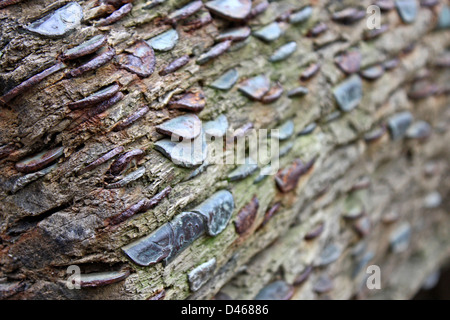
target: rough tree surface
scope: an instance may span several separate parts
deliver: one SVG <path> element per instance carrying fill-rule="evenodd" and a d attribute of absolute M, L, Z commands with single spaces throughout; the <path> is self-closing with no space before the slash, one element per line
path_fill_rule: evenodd
<path fill-rule="evenodd" d="M 0 0 L 0 299 L 236 299 L 271 298 L 314 299 L 384 298 L 407 299 L 415 294 L 427 278 L 450 258 L 449 172 L 450 12 L 448 1 L 382 1 L 380 29 L 368 30 L 371 14 L 365 11 L 374 1 L 282 0 L 191 1 L 185 0 L 58 0 Z M 264 166 L 217 163 L 203 153 L 225 143 L 225 150 L 234 150 L 234 136 L 241 136 L 253 129 L 279 129 L 280 169 L 275 175 L 259 176 Z M 366 285 L 368 265 L 380 266 L 382 290 L 369 290 Z M 193 155 L 178 142 L 166 139 L 169 133 L 200 142 L 200 149 Z M 68 266 L 79 266 L 82 275 L 73 282 L 82 288 L 68 289 Z M 223 6 L 232 1 L 235 9 Z"/>

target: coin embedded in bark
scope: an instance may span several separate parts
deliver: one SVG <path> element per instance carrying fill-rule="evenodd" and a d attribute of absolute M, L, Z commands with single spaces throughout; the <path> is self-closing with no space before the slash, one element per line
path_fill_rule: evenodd
<path fill-rule="evenodd" d="M 297 43 L 293 41 L 288 43 L 287 43 L 276 49 L 274 53 L 270 56 L 269 61 L 272 62 L 277 62 L 282 61 L 288 58 L 289 57 L 296 51 L 297 47 Z"/>
<path fill-rule="evenodd" d="M 357 73 L 360 69 L 361 62 L 362 58 L 362 56 L 360 52 L 356 50 L 351 50 L 351 51 L 344 53 L 341 54 L 335 58 L 335 62 L 338 67 L 344 72 L 347 74 Z"/>
<path fill-rule="evenodd" d="M 33 156 L 20 161 L 15 164 L 16 169 L 20 172 L 29 173 L 37 171 L 42 169 L 49 164 L 53 162 L 63 155 L 64 151 L 64 147 L 58 147 L 53 149 L 44 151 L 37 154 Z"/>
<path fill-rule="evenodd" d="M 432 130 L 430 124 L 425 121 L 420 120 L 414 123 L 410 126 L 406 132 L 406 137 L 410 139 L 424 139 L 428 138 L 431 134 Z"/>
<path fill-rule="evenodd" d="M 146 41 L 138 41 L 132 48 L 128 49 L 129 54 L 121 54 L 116 57 L 117 61 L 120 66 L 128 71 L 136 74 L 141 77 L 146 77 L 150 76 L 153 72 L 155 67 L 156 62 L 154 53 L 153 48 L 148 45 Z"/>
<path fill-rule="evenodd" d="M 71 2 L 65 6 L 46 16 L 30 24 L 26 29 L 32 32 L 43 36 L 50 37 L 61 37 L 65 35 L 79 27 L 83 16 L 83 12 L 81 6 L 75 2 Z"/>
<path fill-rule="evenodd" d="M 209 121 L 203 124 L 203 129 L 207 137 L 213 137 L 213 136 L 217 138 L 222 137 L 225 135 L 228 128 L 228 121 L 226 116 L 224 115 L 220 115 L 220 116 L 215 119 L 216 120 Z"/>
<path fill-rule="evenodd" d="M 341 110 L 345 112 L 349 112 L 358 106 L 362 98 L 362 82 L 359 76 L 354 75 L 349 78 L 337 86 L 333 91 L 333 93 Z"/>
<path fill-rule="evenodd" d="M 410 223 L 405 222 L 394 230 L 391 235 L 390 238 L 390 245 L 392 252 L 397 253 L 403 252 L 406 251 L 409 245 L 410 240 L 411 236 L 411 228 L 409 224 Z"/>
<path fill-rule="evenodd" d="M 255 100 L 259 100 L 269 91 L 270 87 L 270 81 L 266 76 L 262 75 L 251 78 L 250 78 L 240 83 L 239 88 L 240 91 L 242 92 L 247 96 Z"/>
<path fill-rule="evenodd" d="M 232 214 L 234 207 L 234 199 L 232 194 L 227 190 L 222 190 L 217 192 L 210 197 L 192 210 L 202 216 L 206 222 L 206 230 L 207 234 L 211 236 L 215 236 L 221 233 L 227 226 Z"/>
<path fill-rule="evenodd" d="M 279 38 L 282 34 L 282 30 L 277 22 L 274 22 L 254 32 L 253 35 L 258 38 L 266 42 L 270 42 L 275 40 Z"/>
<path fill-rule="evenodd" d="M 251 33 L 251 29 L 247 26 L 241 26 L 243 27 L 238 27 L 225 30 L 216 37 L 215 40 L 220 42 L 221 41 L 225 40 L 240 41 L 247 39 L 250 35 Z"/>
<path fill-rule="evenodd" d="M 206 8 L 213 12 L 215 14 L 227 20 L 236 21 L 241 21 L 245 19 L 250 13 L 251 9 L 251 4 L 252 6 L 251 0 L 216 0 L 205 3 Z"/>
<path fill-rule="evenodd" d="M 211 88 L 222 90 L 230 90 L 237 81 L 239 77 L 238 71 L 235 69 L 230 69 L 230 70 L 226 72 L 212 83 L 210 85 Z"/>
<path fill-rule="evenodd" d="M 171 29 L 167 31 L 150 39 L 146 41 L 154 50 L 161 51 L 168 51 L 172 50 L 175 46 L 177 42 L 179 37 L 177 32 L 175 29 Z"/>
<path fill-rule="evenodd" d="M 289 120 L 287 121 L 277 128 L 278 132 L 276 133 L 271 134 L 271 137 L 276 138 L 277 138 L 281 141 L 283 141 L 290 138 L 294 133 L 294 122 L 291 120 Z"/>
<path fill-rule="evenodd" d="M 204 133 L 201 133 L 198 137 L 191 141 L 174 142 L 169 139 L 165 139 L 157 141 L 154 146 L 156 150 L 160 151 L 163 155 L 167 157 L 175 164 L 182 167 L 189 168 L 193 168 L 198 166 L 202 164 L 206 159 L 208 150 Z"/>
<path fill-rule="evenodd" d="M 334 286 L 333 280 L 327 275 L 322 275 L 322 277 L 321 275 L 315 284 L 314 284 L 313 288 L 314 292 L 318 293 L 319 294 L 326 293 L 332 290 L 333 290 Z"/>
<path fill-rule="evenodd" d="M 78 58 L 80 57 L 94 52 L 101 48 L 104 44 L 106 44 L 107 39 L 106 36 L 102 35 L 97 35 L 77 46 L 66 51 L 63 55 L 63 59 L 69 59 L 69 60 Z"/>
<path fill-rule="evenodd" d="M 225 41 L 219 43 L 215 45 L 206 52 L 201 55 L 197 60 L 197 64 L 202 65 L 219 56 L 225 52 L 229 49 L 233 41 L 229 40 L 225 40 Z"/>
<path fill-rule="evenodd" d="M 252 174 L 258 169 L 258 165 L 257 162 L 250 158 L 246 158 L 244 164 L 242 164 L 230 173 L 229 173 L 228 177 L 231 181 L 235 181 L 243 179 Z"/>
<path fill-rule="evenodd" d="M 279 280 L 269 284 L 260 291 L 255 298 L 255 300 L 288 300 L 292 297 L 294 293 L 294 289 L 292 285 L 290 285 L 284 281 Z"/>
<path fill-rule="evenodd" d="M 383 76 L 384 72 L 385 71 L 383 66 L 379 64 L 374 66 L 373 66 L 360 71 L 360 74 L 364 79 L 373 81 Z"/>
<path fill-rule="evenodd" d="M 203 110 L 206 104 L 206 101 L 204 93 L 201 89 L 194 92 L 189 92 L 180 97 L 173 99 L 168 103 L 171 108 L 180 109 L 193 112 L 199 112 Z"/>
<path fill-rule="evenodd" d="M 313 10 L 311 6 L 308 6 L 296 12 L 291 14 L 289 17 L 289 22 L 292 24 L 298 24 L 304 22 L 310 18 L 313 12 Z"/>
<path fill-rule="evenodd" d="M 450 28 L 450 5 L 445 5 L 441 10 L 440 15 L 439 13 L 438 29 L 446 29 Z"/>
<path fill-rule="evenodd" d="M 339 246 L 335 244 L 331 243 L 324 248 L 320 254 L 317 263 L 314 265 L 319 266 L 324 266 L 328 265 L 337 260 L 338 260 L 342 253 L 342 248 Z"/>
<path fill-rule="evenodd" d="M 404 111 L 406 112 L 401 112 L 396 114 L 392 116 L 388 119 L 388 125 L 392 140 L 397 140 L 402 138 L 411 124 L 413 120 L 413 116 L 412 115 L 409 111 Z"/>
<path fill-rule="evenodd" d="M 194 114 L 188 114 L 186 115 L 180 116 L 165 122 L 155 127 L 159 133 L 170 136 L 177 140 L 183 139 L 184 140 L 191 140 L 199 136 L 202 127 L 201 120 Z"/>
<path fill-rule="evenodd" d="M 418 8 L 417 1 L 415 0 L 396 0 L 395 3 L 398 12 L 403 22 L 407 23 L 411 23 L 415 20 L 418 13 Z"/>
<path fill-rule="evenodd" d="M 191 271 L 188 275 L 188 279 L 190 290 L 194 292 L 197 291 L 212 277 L 216 267 L 216 259 L 212 257 L 212 259 L 198 266 Z"/>
<path fill-rule="evenodd" d="M 103 286 L 119 282 L 123 280 L 129 276 L 130 272 L 129 270 L 124 270 L 122 271 L 115 271 L 103 272 L 84 274 L 80 275 L 80 285 L 82 288 L 89 287 L 96 287 Z"/>

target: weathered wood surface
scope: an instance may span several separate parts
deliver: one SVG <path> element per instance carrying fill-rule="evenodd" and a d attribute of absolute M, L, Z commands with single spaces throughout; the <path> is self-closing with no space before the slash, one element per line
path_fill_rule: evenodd
<path fill-rule="evenodd" d="M 210 299 L 220 291 L 235 299 L 253 299 L 264 286 L 278 279 L 291 284 L 311 265 L 315 266 L 307 280 L 295 287 L 294 299 L 369 297 L 410 298 L 428 275 L 449 257 L 449 162 L 449 62 L 450 31 L 436 28 L 445 1 L 433 7 L 420 7 L 413 22 L 405 24 L 395 9 L 382 13 L 382 24 L 390 27 L 375 39 L 367 39 L 366 18 L 347 25 L 332 20 L 332 14 L 348 7 L 368 8 L 372 1 L 304 1 L 284 0 L 269 2 L 266 10 L 241 22 L 230 22 L 210 12 L 204 5 L 187 18 L 176 18 L 172 13 L 190 2 L 169 0 L 152 7 L 157 1 L 80 1 L 84 19 L 64 36 L 50 38 L 25 30 L 26 26 L 66 5 L 71 1 L 24 0 L 1 9 L 0 78 L 2 101 L 0 112 L 0 213 L 0 298 L 147 299 L 157 295 L 170 299 Z M 292 119 L 295 133 L 279 145 L 292 147 L 280 160 L 280 168 L 288 168 L 299 158 L 304 164 L 315 158 L 313 167 L 301 176 L 293 191 L 280 192 L 273 175 L 255 184 L 259 170 L 242 180 L 232 181 L 227 177 L 237 166 L 213 163 L 195 177 L 187 179 L 195 169 L 176 166 L 153 147 L 164 136 L 155 130 L 162 122 L 193 111 L 171 107 L 169 102 L 186 92 L 204 92 L 205 105 L 194 109 L 203 123 L 225 114 L 231 130 L 252 124 L 255 129 L 274 129 Z M 213 238 L 204 233 L 166 265 L 139 266 L 125 256 L 121 248 L 153 232 L 184 212 L 188 213 L 219 190 L 228 189 L 234 197 L 234 210 L 225 230 Z M 353 49 L 361 53 L 360 70 L 398 58 L 398 65 L 375 80 L 362 80 L 363 99 L 349 112 L 341 112 L 332 91 L 348 77 L 335 62 L 336 57 Z M 423 120 L 431 125 L 431 135 L 424 139 L 402 137 L 393 141 L 388 129 L 377 139 L 367 134 L 388 124 L 393 115 L 408 110 L 416 121 Z M 126 66 L 130 54 L 138 55 L 136 46 L 173 27 L 179 33 L 175 46 L 167 51 L 146 51 L 143 68 Z M 235 26 L 248 25 L 253 33 L 276 20 L 282 32 L 277 39 L 268 42 L 252 35 L 236 42 L 224 38 L 218 48 L 215 40 L 221 32 Z M 274 87 L 277 82 L 285 89 L 279 98 L 277 90 L 264 103 L 249 98 L 238 89 L 242 80 L 264 74 Z M 70 291 L 66 286 L 67 266 L 78 265 L 83 274 L 127 270 L 101 277 L 106 285 Z M 365 268 L 355 275 L 356 266 L 364 255 L 370 256 L 366 264 L 378 264 L 382 271 L 383 291 L 364 290 Z M 60 147 L 64 150 L 33 169 L 43 170 L 56 161 L 57 166 L 27 176 L 17 163 L 40 152 Z M 187 274 L 215 257 L 215 270 L 210 280 L 192 293 Z M 392 233 L 407 221 L 411 228 L 411 240 L 405 252 L 391 253 L 389 241 Z M 235 222 L 239 214 L 255 197 L 258 201 L 256 219 L 244 233 L 236 233 Z M 62 54 L 99 34 L 106 36 L 86 56 L 71 60 Z M 363 222 L 343 218 L 353 197 L 363 205 L 365 219 L 371 222 L 370 230 L 360 229 Z M 231 68 L 238 70 L 239 80 L 230 90 L 216 90 L 209 85 Z M 317 266 L 322 251 L 331 243 L 343 249 L 338 259 L 327 266 Z M 325 273 L 333 279 L 335 289 L 321 296 L 313 291 L 316 281 Z M 25 81 L 57 64 L 52 73 L 13 96 L 9 92 Z M 271 62 L 270 58 L 279 47 L 294 40 L 297 49 L 283 61 Z M 116 162 L 117 177 L 109 169 L 122 154 L 140 149 L 126 170 Z M 313 14 L 303 22 L 294 24 L 293 14 L 310 4 Z M 73 71 L 99 56 L 101 65 L 79 75 Z M 115 189 L 110 185 L 140 169 L 138 179 Z M 320 63 L 320 70 L 309 80 L 300 81 L 301 74 L 313 64 Z M 438 192 L 443 200 L 434 207 L 426 204 L 427 195 Z M 319 21 L 329 28 L 317 37 L 307 37 Z M 287 92 L 302 85 L 309 90 L 305 96 L 288 96 Z M 303 238 L 321 222 L 324 230 L 313 240 Z M 261 228 L 265 213 L 279 202 L 281 206 Z M 74 102 L 92 96 L 80 105 L 95 104 L 81 109 L 68 107 Z M 311 134 L 297 135 L 315 121 L 318 126 Z M 116 150 L 88 170 L 83 168 L 112 150 Z M 179 57 L 185 57 L 168 72 L 159 72 Z M 96 96 L 91 95 L 115 83 L 120 93 L 106 90 Z M 205 55 L 213 46 L 216 57 L 205 63 Z M 263 1 L 253 1 L 252 8 L 263 7 Z M 385 222 L 394 212 L 399 220 Z M 85 286 L 96 286 L 99 282 L 89 280 Z M 359 255 L 354 254 L 356 246 L 364 247 Z M 112 12 L 120 7 L 124 16 Z M 165 189 L 164 196 L 152 198 Z M 219 141 L 209 141 L 210 148 Z"/>

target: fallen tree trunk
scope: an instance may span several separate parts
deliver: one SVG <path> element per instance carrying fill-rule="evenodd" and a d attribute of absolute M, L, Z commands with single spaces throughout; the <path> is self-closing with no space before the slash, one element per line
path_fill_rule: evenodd
<path fill-rule="evenodd" d="M 449 5 L 427 1 L 397 1 L 397 7 L 382 7 L 380 29 L 369 30 L 366 9 L 372 1 L 236 1 L 235 12 L 223 6 L 226 1 L 67 1 L 0 1 L 1 30 L 0 55 L 0 182 L 0 299 L 180 299 L 327 298 L 339 299 L 375 297 L 405 299 L 417 292 L 426 277 L 445 263 L 449 256 L 449 122 Z M 225 163 L 222 158 L 235 151 L 236 140 L 261 129 L 273 130 L 271 142 L 280 145 L 279 171 L 263 176 L 266 165 Z M 380 266 L 382 290 L 369 290 L 366 285 L 368 265 Z M 199 142 L 193 154 L 184 141 Z M 275 296 L 265 286 L 272 284 Z"/>

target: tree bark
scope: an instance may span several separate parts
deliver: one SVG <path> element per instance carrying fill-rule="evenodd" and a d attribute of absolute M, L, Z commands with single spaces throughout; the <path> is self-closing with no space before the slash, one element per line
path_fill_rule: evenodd
<path fill-rule="evenodd" d="M 73 1 L 23 0 L 16 3 L 0 2 L 0 96 L 0 299 L 208 299 L 227 296 L 236 299 L 254 299 L 266 286 L 278 280 L 284 281 L 294 299 L 409 298 L 418 290 L 426 277 L 445 263 L 449 256 L 449 162 L 449 57 L 450 35 L 443 14 L 448 6 L 442 2 L 430 7 L 413 0 L 418 10 L 413 21 L 406 23 L 400 7 L 381 13 L 381 23 L 388 26 L 380 36 L 369 32 L 366 18 L 356 19 L 373 1 L 312 1 L 284 0 L 269 2 L 253 0 L 251 12 L 242 20 L 215 12 L 206 2 L 172 1 Z M 208 141 L 209 151 L 225 142 L 227 150 L 234 149 L 234 136 L 248 129 L 286 129 L 292 122 L 294 130 L 280 139 L 280 171 L 255 182 L 261 170 L 230 175 L 239 165 L 208 160 L 208 165 L 181 166 L 160 152 L 157 145 L 166 135 L 160 125 L 185 114 L 196 114 L 204 124 L 226 115 L 229 136 Z M 125 254 L 124 248 L 166 226 L 176 230 L 175 222 L 182 212 L 193 212 L 221 190 L 230 190 L 235 205 L 223 231 L 213 236 L 208 233 L 211 221 L 202 220 L 206 227 L 190 245 L 177 250 L 169 261 L 142 266 Z M 77 23 L 74 12 L 64 21 L 63 34 L 50 36 L 31 30 L 34 22 L 74 3 L 80 4 L 83 18 Z M 244 91 L 245 80 L 264 75 L 270 82 L 260 97 Z M 366 266 L 377 265 L 381 269 L 382 290 L 368 290 Z M 76 265 L 82 272 L 81 289 L 68 289 L 68 267 Z M 178 33 L 172 49 L 151 41 L 172 28 Z M 218 89 L 215 80 L 234 68 L 238 78 L 226 89 Z M 326 274 L 333 281 L 332 289 L 322 293 L 317 282 Z M 203 266 L 204 281 L 198 286 L 192 284 L 196 268 Z M 321 264 L 332 244 L 336 246 L 334 262 Z M 296 24 L 295 14 L 310 6 L 311 14 Z M 276 30 L 259 36 L 257 31 L 276 21 Z M 360 9 L 345 18 L 335 14 L 348 7 Z M 357 103 L 351 107 L 337 96 L 342 92 Z M 238 36 L 220 35 L 234 27 L 242 27 Z M 51 151 L 32 163 L 25 159 L 46 151 Z M 347 60 L 338 58 L 352 51 L 358 54 Z M 67 52 L 98 35 L 87 46 Z M 319 22 L 328 26 L 322 33 L 317 27 Z M 361 83 L 362 94 L 359 98 L 357 83 Z"/>

